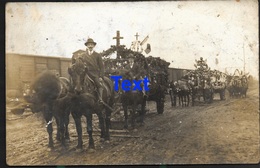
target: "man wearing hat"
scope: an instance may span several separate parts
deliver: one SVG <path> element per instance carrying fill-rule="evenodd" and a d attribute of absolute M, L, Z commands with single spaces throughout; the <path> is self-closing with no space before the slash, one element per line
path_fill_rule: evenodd
<path fill-rule="evenodd" d="M 133 54 L 129 54 L 128 58 L 129 64 L 126 65 L 124 69 L 128 71 L 127 72 L 130 76 L 132 80 L 138 80 L 144 78 L 142 77 L 143 73 L 143 68 L 142 70 L 140 66 L 137 62 L 136 64 L 134 58 L 135 58 Z M 145 97 L 146 95 L 144 88 L 143 87 L 143 93 Z"/>
<path fill-rule="evenodd" d="M 132 79 L 136 79 L 139 78 L 139 75 L 136 74 L 140 73 L 140 68 L 137 63 L 136 64 L 134 60 L 134 56 L 133 54 L 129 54 L 128 59 L 129 64 L 126 65 L 124 69 L 128 71 L 127 72 L 130 76 Z"/>
<path fill-rule="evenodd" d="M 100 82 L 103 80 L 104 74 L 104 66 L 101 55 L 93 50 L 96 45 L 96 43 L 92 38 L 88 38 L 87 42 L 85 44 L 87 47 L 86 52 L 85 52 L 81 55 L 85 64 L 87 69 L 87 73 L 91 79 L 95 82 L 98 92 L 98 97 L 100 102 L 103 102 L 102 98 L 103 88 Z"/>

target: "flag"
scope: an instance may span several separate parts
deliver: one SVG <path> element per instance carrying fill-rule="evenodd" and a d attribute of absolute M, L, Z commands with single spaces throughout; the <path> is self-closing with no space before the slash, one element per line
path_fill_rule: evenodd
<path fill-rule="evenodd" d="M 151 45 L 149 44 L 147 44 L 147 46 L 145 50 L 146 55 L 147 54 L 151 52 Z"/>
<path fill-rule="evenodd" d="M 149 36 L 147 35 L 144 40 L 139 44 L 142 45 L 148 40 Z"/>

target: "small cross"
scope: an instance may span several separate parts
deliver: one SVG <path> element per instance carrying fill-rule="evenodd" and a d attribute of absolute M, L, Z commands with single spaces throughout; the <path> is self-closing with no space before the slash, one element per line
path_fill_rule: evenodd
<path fill-rule="evenodd" d="M 120 37 L 120 31 L 117 31 L 117 33 L 116 37 L 113 37 L 113 39 L 116 39 L 116 46 L 119 47 L 120 45 L 120 39 L 123 39 L 123 37 Z"/>
<path fill-rule="evenodd" d="M 136 42 L 138 40 L 138 36 L 139 36 L 137 32 L 135 36 L 136 36 Z"/>

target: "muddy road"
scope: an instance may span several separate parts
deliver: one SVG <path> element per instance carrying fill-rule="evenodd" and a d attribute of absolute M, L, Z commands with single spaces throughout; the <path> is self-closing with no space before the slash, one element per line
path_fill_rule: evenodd
<path fill-rule="evenodd" d="M 83 135 L 84 152 L 78 152 L 74 150 L 77 144 L 77 137 L 73 119 L 70 120 L 69 128 L 70 136 L 69 149 L 66 151 L 62 151 L 59 143 L 55 141 L 55 149 L 51 151 L 47 150 L 48 139 L 48 135 L 46 131 L 45 124 L 40 114 L 33 114 L 29 111 L 20 116 L 16 116 L 10 113 L 7 106 L 6 131 L 6 160 L 8 165 L 94 165 L 147 164 L 183 164 L 246 163 L 258 163 L 260 158 L 259 155 L 259 97 L 258 82 L 250 86 L 247 98 L 230 98 L 227 96 L 225 101 L 220 101 L 216 95 L 213 104 L 198 104 L 194 107 L 171 107 L 168 94 L 165 106 L 165 111 L 162 115 L 158 115 L 155 111 L 155 103 L 149 102 L 147 107 L 150 109 L 146 116 L 144 126 L 140 126 L 136 132 L 124 130 L 111 132 L 111 140 L 109 144 L 105 143 L 99 141 L 99 132 L 97 128 L 97 121 L 94 125 L 94 137 L 96 148 L 95 152 L 91 152 L 87 150 L 88 140 L 86 129 L 83 130 L 84 136 Z M 82 128 L 86 128 L 86 122 L 83 118 Z"/>

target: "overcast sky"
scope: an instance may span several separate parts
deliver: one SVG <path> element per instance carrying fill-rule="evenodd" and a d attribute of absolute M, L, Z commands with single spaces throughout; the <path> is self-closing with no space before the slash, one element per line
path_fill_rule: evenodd
<path fill-rule="evenodd" d="M 118 2 L 64 3 L 8 3 L 6 6 L 6 52 L 11 53 L 71 57 L 73 52 L 79 49 L 85 49 L 84 44 L 88 37 L 93 38 L 97 43 L 95 50 L 99 52 L 108 49 L 111 45 L 115 45 L 114 39 L 117 30 L 120 30 L 120 34 L 124 37 L 120 42 L 128 48 L 135 39 L 134 35 L 138 32 L 140 41 L 149 35 L 148 43 L 150 43 L 152 51 L 146 56 L 153 55 L 151 56 L 160 57 L 171 63 L 170 67 L 194 69 L 195 60 L 201 57 L 206 58 L 209 66 L 213 69 L 217 69 L 223 71 L 227 70 L 232 74 L 236 68 L 243 70 L 244 60 L 245 54 L 246 71 L 256 77 L 258 76 L 259 53 L 258 16 L 258 4 L 257 0 L 242 0 L 238 2 L 234 0 L 228 1 L 180 1 L 172 2 L 168 1 L 162 2 Z M 216 65 L 216 57 L 219 61 Z"/>

